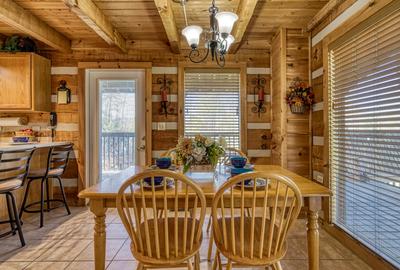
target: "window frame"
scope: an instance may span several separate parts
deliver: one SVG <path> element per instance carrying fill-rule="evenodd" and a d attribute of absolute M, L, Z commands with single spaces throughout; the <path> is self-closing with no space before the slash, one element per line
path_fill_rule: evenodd
<path fill-rule="evenodd" d="M 239 99 L 240 109 L 239 126 L 240 147 L 243 152 L 247 153 L 247 98 L 246 94 L 247 78 L 247 64 L 244 62 L 237 63 L 226 63 L 224 68 L 234 69 L 238 69 L 240 73 L 240 90 Z M 184 62 L 179 62 L 178 67 L 178 107 L 179 105 L 178 114 L 178 136 L 183 138 L 184 134 L 184 117 L 185 95 L 185 89 L 184 85 L 185 75 L 185 71 L 188 69 L 200 69 L 204 70 L 211 69 L 215 70 L 217 68 L 214 63 L 204 63 L 196 64 Z"/>
<path fill-rule="evenodd" d="M 332 180 L 331 178 L 330 149 L 330 144 L 329 142 L 331 134 L 329 117 L 330 113 L 329 104 L 330 104 L 329 95 L 330 90 L 328 84 L 329 80 L 328 73 L 330 48 L 341 42 L 348 37 L 362 30 L 369 25 L 373 24 L 382 17 L 394 10 L 400 9 L 400 3 L 395 1 L 391 2 L 380 1 L 373 5 L 361 10 L 349 18 L 336 29 L 330 33 L 321 41 L 322 53 L 323 81 L 323 97 L 324 105 L 323 112 L 324 136 L 323 159 L 323 167 L 324 179 L 328 179 L 324 182 L 324 186 L 330 188 Z M 332 202 L 331 198 L 322 198 L 322 206 L 323 216 L 326 223 L 323 227 L 336 238 L 345 243 L 346 246 L 351 249 L 357 254 L 364 257 L 367 263 L 377 269 L 392 269 L 393 265 L 378 254 L 373 251 L 358 240 L 339 227 L 332 223 Z"/>

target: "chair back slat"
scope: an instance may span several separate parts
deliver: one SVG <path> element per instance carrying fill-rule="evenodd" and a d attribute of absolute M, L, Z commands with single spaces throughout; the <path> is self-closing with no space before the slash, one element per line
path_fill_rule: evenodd
<path fill-rule="evenodd" d="M 200 247 L 202 236 L 202 227 L 204 220 L 206 206 L 203 192 L 197 185 L 184 175 L 167 170 L 149 170 L 132 177 L 121 186 L 117 198 L 117 209 L 123 223 L 132 241 L 131 248 L 134 257 L 143 263 L 153 265 L 171 264 L 175 262 L 179 262 L 194 255 Z M 163 177 L 162 184 L 155 183 Z"/>
<path fill-rule="evenodd" d="M 0 152 L 0 182 L 8 181 L 14 179 L 18 179 L 22 181 L 22 186 L 24 182 L 28 173 L 31 159 L 34 149 L 30 148 L 28 149 L 18 150 L 4 151 Z"/>
<path fill-rule="evenodd" d="M 59 170 L 58 174 L 61 175 L 64 173 L 67 167 L 70 155 L 70 154 L 73 150 L 73 144 L 72 143 L 58 146 L 54 146 L 50 148 L 48 156 L 47 165 L 46 175 L 48 174 L 50 170 Z"/>
<path fill-rule="evenodd" d="M 286 239 L 287 233 L 297 218 L 302 205 L 302 199 L 300 191 L 295 183 L 290 179 L 284 176 L 273 173 L 263 172 L 250 172 L 233 177 L 222 185 L 213 199 L 212 210 L 213 227 L 216 246 L 223 255 L 234 262 L 244 265 L 267 265 L 281 259 L 286 252 Z M 252 183 L 267 183 L 261 187 L 253 184 L 249 187 L 245 186 L 245 181 Z"/>

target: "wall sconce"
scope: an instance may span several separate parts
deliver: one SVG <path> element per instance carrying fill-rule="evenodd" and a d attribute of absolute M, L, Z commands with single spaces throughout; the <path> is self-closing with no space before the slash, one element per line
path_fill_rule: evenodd
<path fill-rule="evenodd" d="M 69 104 L 71 101 L 71 90 L 67 87 L 67 83 L 65 80 L 61 80 L 59 83 L 60 85 L 58 89 L 57 90 L 57 103 L 60 104 Z"/>
<path fill-rule="evenodd" d="M 254 105 L 251 110 L 253 113 L 257 113 L 260 118 L 260 114 L 266 112 L 265 103 L 265 92 L 264 88 L 266 83 L 266 79 L 265 78 L 261 78 L 259 74 L 256 78 L 252 80 L 252 84 L 255 85 L 253 89 L 253 96 L 257 96 L 254 101 Z"/>
<path fill-rule="evenodd" d="M 164 114 L 166 118 L 169 114 L 174 114 L 174 108 L 170 107 L 171 103 L 168 99 L 168 95 L 171 95 L 171 86 L 173 82 L 172 80 L 166 78 L 166 75 L 164 74 L 163 78 L 158 78 L 157 80 L 157 84 L 161 84 L 160 91 L 161 101 L 161 106 L 159 110 L 160 115 Z"/>

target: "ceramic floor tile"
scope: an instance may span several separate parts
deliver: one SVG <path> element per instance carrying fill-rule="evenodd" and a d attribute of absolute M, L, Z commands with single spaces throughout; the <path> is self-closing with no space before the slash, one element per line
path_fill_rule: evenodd
<path fill-rule="evenodd" d="M 133 261 L 112 261 L 108 266 L 106 269 L 109 270 L 131 270 L 136 269 L 137 265 L 137 262 Z"/>
<path fill-rule="evenodd" d="M 94 269 L 93 246 L 93 230 L 94 222 L 92 213 L 85 207 L 71 207 L 72 214 L 68 217 L 65 213 L 65 209 L 60 208 L 47 214 L 44 228 L 39 228 L 38 215 L 25 216 L 23 230 L 28 245 L 22 249 L 17 236 L 9 236 L 1 240 L 0 251 L 0 270 L 27 269 L 39 269 L 60 270 L 64 269 L 75 270 L 87 270 Z M 107 229 L 107 269 L 113 270 L 136 269 L 137 264 L 134 260 L 129 247 L 130 241 L 118 215 L 116 209 L 108 209 L 106 218 Z M 320 238 L 321 270 L 370 270 L 370 267 L 349 250 L 323 230 L 320 230 Z M 308 270 L 307 257 L 306 220 L 301 219 L 296 221 L 293 228 L 288 237 L 288 251 L 282 264 L 284 270 Z M 207 261 L 209 236 L 206 232 L 208 220 L 207 215 L 203 228 L 203 243 L 200 250 L 201 258 L 201 269 L 212 270 L 212 264 Z M 263 269 L 261 268 L 245 268 L 249 269 Z M 214 245 L 213 254 L 216 250 Z"/>
<path fill-rule="evenodd" d="M 111 260 L 115 257 L 117 253 L 121 248 L 126 240 L 120 239 L 107 239 L 106 244 L 106 260 Z M 78 261 L 89 261 L 94 260 L 94 242 L 91 242 L 78 256 L 75 260 Z"/>
<path fill-rule="evenodd" d="M 0 262 L 0 270 L 21 270 L 25 268 L 26 266 L 30 264 L 30 262 Z"/>
<path fill-rule="evenodd" d="M 53 246 L 45 251 L 36 261 L 73 261 L 91 242 L 91 240 L 75 240 L 65 239 L 58 241 L 56 240 L 52 241 Z"/>
<path fill-rule="evenodd" d="M 130 249 L 130 240 L 126 240 L 125 242 L 119 250 L 114 259 L 115 260 L 119 260 L 123 261 L 130 260 L 134 260 L 134 258 Z"/>
<path fill-rule="evenodd" d="M 71 262 L 66 269 L 67 270 L 90 270 L 95 269 L 95 266 L 94 261 L 73 261 L 75 262 Z M 106 267 L 109 265 L 110 261 L 106 261 Z M 133 268 L 132 270 L 134 270 Z"/>
<path fill-rule="evenodd" d="M 70 263 L 71 262 L 34 262 L 30 264 L 23 270 L 62 270 L 67 268 Z"/>
<path fill-rule="evenodd" d="M 17 262 L 21 262 L 25 261 L 28 262 L 33 261 L 36 259 L 47 250 L 46 243 L 39 240 L 27 240 L 27 246 L 21 247 L 18 236 L 13 236 L 13 238 L 3 239 L 1 240 L 0 251 L 0 261 Z"/>
<path fill-rule="evenodd" d="M 106 237 L 110 239 L 127 239 L 128 237 L 128 235 L 125 228 L 123 224 L 108 224 L 106 228 Z"/>

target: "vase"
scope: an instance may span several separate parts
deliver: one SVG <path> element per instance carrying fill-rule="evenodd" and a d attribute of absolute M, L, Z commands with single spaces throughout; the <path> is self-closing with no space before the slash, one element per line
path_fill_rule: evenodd
<path fill-rule="evenodd" d="M 304 114 L 306 109 L 306 106 L 303 104 L 300 105 L 292 104 L 291 103 L 290 108 L 291 112 L 294 114 Z"/>

